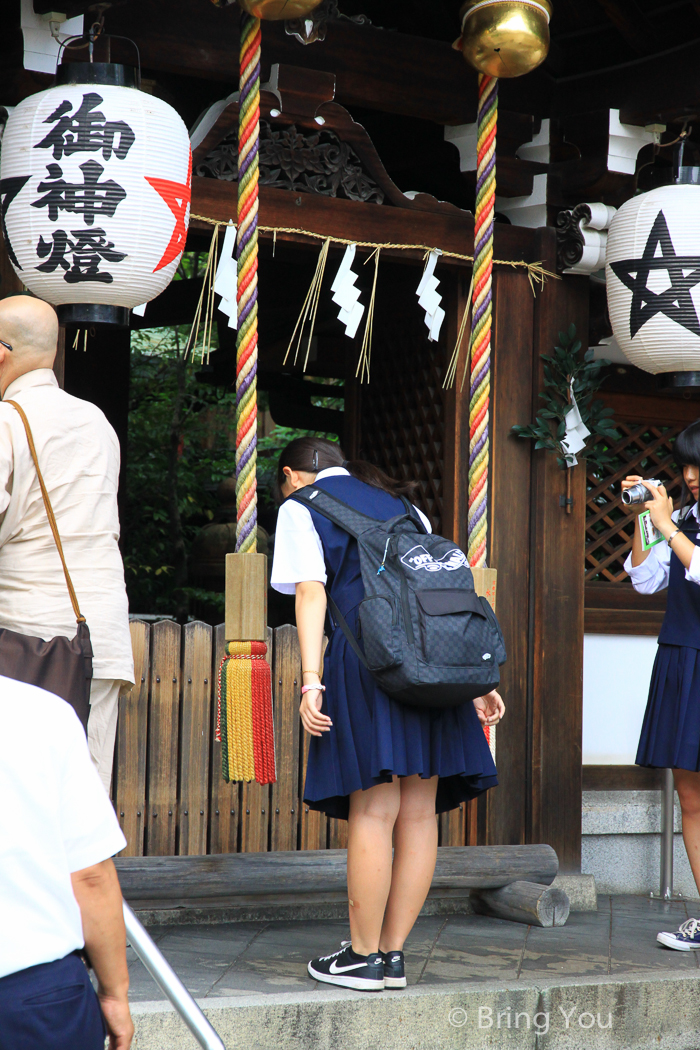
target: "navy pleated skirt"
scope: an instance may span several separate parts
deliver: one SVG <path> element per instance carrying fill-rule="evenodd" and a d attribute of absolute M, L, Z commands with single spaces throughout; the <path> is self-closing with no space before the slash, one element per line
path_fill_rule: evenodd
<path fill-rule="evenodd" d="M 461 706 L 438 710 L 416 709 L 392 700 L 378 688 L 371 674 L 360 663 L 340 629 L 333 633 L 325 654 L 323 712 L 331 717 L 333 725 L 330 731 L 311 738 L 304 794 L 305 804 L 334 818 L 348 819 L 350 793 L 391 781 L 393 775 L 404 776 L 439 777 L 436 801 L 436 813 L 445 812 L 497 785 L 497 773 L 483 729 L 471 701 Z M 356 629 L 357 610 L 347 616 L 351 629 Z"/>
<path fill-rule="evenodd" d="M 663 768 L 678 768 L 700 772 L 700 649 L 664 644 L 659 644 L 653 670 L 648 701 L 642 727 L 636 761 L 638 765 Z"/>

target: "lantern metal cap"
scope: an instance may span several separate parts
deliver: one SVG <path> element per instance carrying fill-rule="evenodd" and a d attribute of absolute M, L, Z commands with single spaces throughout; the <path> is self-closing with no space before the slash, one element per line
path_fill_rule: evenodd
<path fill-rule="evenodd" d="M 56 86 L 91 84 L 107 85 L 131 88 L 137 88 L 137 71 L 135 67 L 117 63 L 65 62 L 58 66 L 56 73 Z"/>
<path fill-rule="evenodd" d="M 657 374 L 657 383 L 660 390 L 665 391 L 692 391 L 700 394 L 700 371 L 678 371 Z"/>
<path fill-rule="evenodd" d="M 60 324 L 83 327 L 92 326 L 108 326 L 126 328 L 130 326 L 130 309 L 127 307 L 111 305 L 82 303 L 58 305 L 56 309 Z"/>

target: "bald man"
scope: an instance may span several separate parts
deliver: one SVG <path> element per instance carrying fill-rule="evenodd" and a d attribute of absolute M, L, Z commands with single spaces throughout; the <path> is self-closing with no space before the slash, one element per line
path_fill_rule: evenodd
<path fill-rule="evenodd" d="M 15 400 L 27 415 L 79 605 L 89 627 L 94 654 L 88 730 L 89 749 L 106 790 L 110 787 L 120 690 L 134 681 L 123 565 L 118 545 L 119 531 L 117 496 L 120 454 L 117 436 L 102 412 L 92 403 L 75 398 L 60 389 L 52 369 L 57 348 L 58 322 L 54 309 L 44 302 L 25 294 L 0 299 L 0 393 L 4 401 Z M 52 536 L 22 421 L 13 406 L 0 403 L 0 627 L 45 639 L 75 636 L 76 624 L 55 542 Z"/>

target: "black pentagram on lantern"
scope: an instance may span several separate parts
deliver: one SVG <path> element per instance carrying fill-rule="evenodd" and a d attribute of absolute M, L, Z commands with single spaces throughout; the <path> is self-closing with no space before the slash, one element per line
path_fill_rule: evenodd
<path fill-rule="evenodd" d="M 643 325 L 660 312 L 700 338 L 700 321 L 689 290 L 700 284 L 700 256 L 678 256 L 675 252 L 664 213 L 660 210 L 649 234 L 641 259 L 631 259 L 611 262 L 611 268 L 620 281 L 633 292 L 630 310 L 630 338 L 634 338 Z M 647 286 L 650 273 L 658 270 L 667 270 L 671 285 L 661 293 L 652 292 Z M 659 247 L 661 254 L 655 255 Z"/>
<path fill-rule="evenodd" d="M 94 91 L 83 95 L 83 101 L 79 108 L 71 114 L 72 103 L 66 99 L 43 121 L 55 125 L 34 148 L 52 148 L 54 159 L 61 160 L 64 154 L 68 156 L 78 152 L 102 152 L 104 160 L 109 160 L 113 154 L 120 159 L 124 159 L 135 140 L 135 135 L 131 127 L 124 121 L 107 121 L 103 113 L 96 108 L 104 99 Z"/>
<path fill-rule="evenodd" d="M 93 225 L 96 215 L 113 216 L 119 203 L 126 197 L 126 191 L 118 184 L 110 179 L 99 182 L 100 176 L 105 169 L 97 161 L 89 160 L 79 166 L 83 174 L 83 184 L 70 183 L 63 179 L 63 171 L 58 164 L 47 164 L 48 178 L 38 184 L 37 191 L 46 195 L 31 203 L 32 207 L 39 208 L 47 207 L 50 221 L 57 222 L 59 211 L 82 214 L 87 225 Z"/>

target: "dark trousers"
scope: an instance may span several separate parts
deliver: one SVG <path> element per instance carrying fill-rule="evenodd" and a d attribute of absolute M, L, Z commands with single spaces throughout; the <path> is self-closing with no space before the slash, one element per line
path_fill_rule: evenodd
<path fill-rule="evenodd" d="M 104 1050 L 105 1028 L 96 994 L 90 982 L 86 968 L 78 955 L 74 953 L 53 962 L 37 965 L 0 978 L 0 1050 Z"/>

